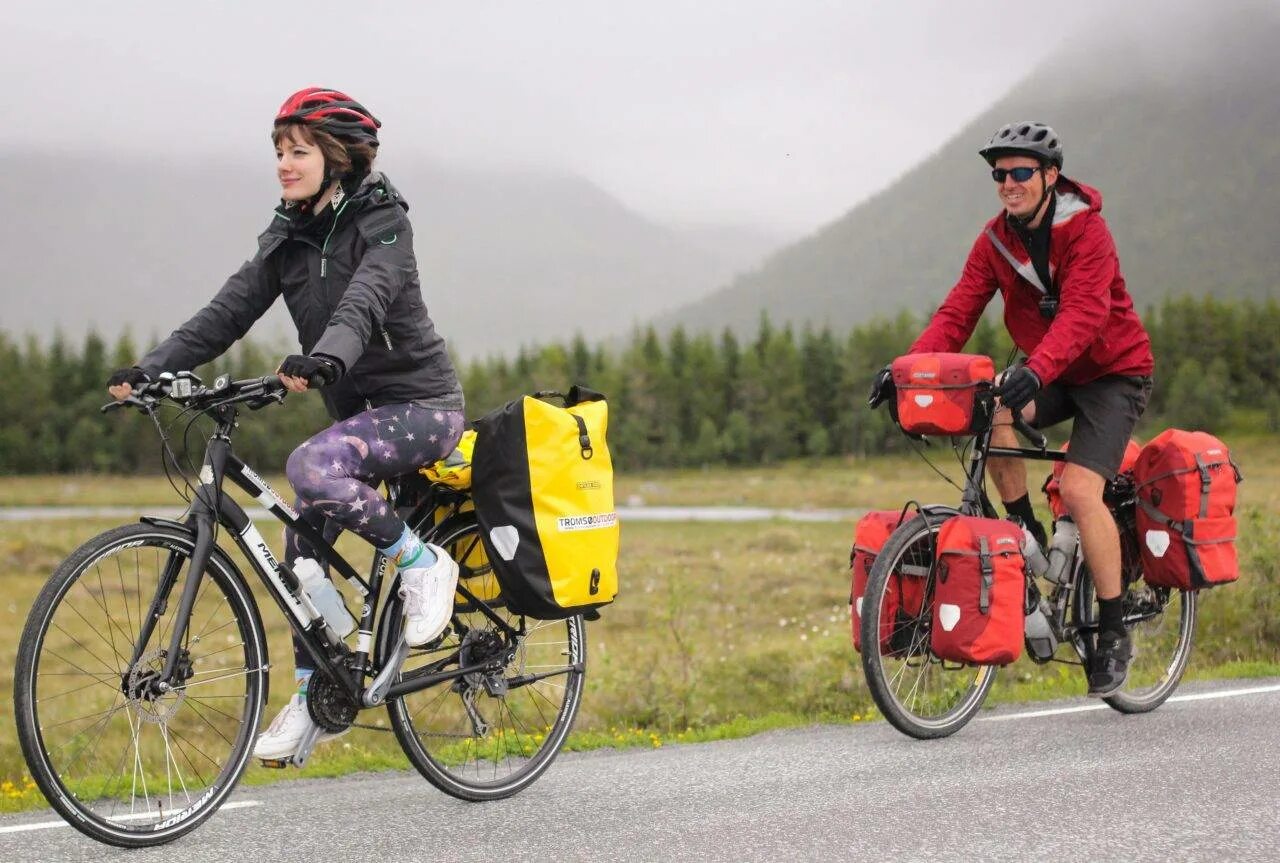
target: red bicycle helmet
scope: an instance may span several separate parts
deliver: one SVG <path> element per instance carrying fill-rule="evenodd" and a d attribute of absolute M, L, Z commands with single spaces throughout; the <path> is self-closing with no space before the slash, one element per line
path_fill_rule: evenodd
<path fill-rule="evenodd" d="M 365 107 L 340 91 L 319 87 L 310 87 L 299 91 L 287 98 L 280 108 L 274 122 L 276 126 L 287 123 L 301 123 L 321 129 L 341 139 L 378 146 L 377 131 L 382 124 Z"/>

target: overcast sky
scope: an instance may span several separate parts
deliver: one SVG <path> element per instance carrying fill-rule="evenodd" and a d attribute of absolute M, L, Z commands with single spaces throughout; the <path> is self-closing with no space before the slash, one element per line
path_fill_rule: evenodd
<path fill-rule="evenodd" d="M 5 49 L 0 55 L 0 79 L 7 81 L 0 145 L 99 148 L 156 155 L 179 166 L 172 179 L 200 190 L 199 163 L 210 156 L 263 162 L 264 184 L 272 181 L 268 125 L 284 95 L 311 83 L 344 89 L 381 116 L 386 161 L 417 157 L 487 168 L 538 168 L 582 174 L 648 216 L 670 224 L 746 224 L 797 235 L 833 218 L 916 163 L 1069 38 L 1089 38 L 1104 13 L 1132 15 L 1132 5 L 1098 0 L 1031 6 L 978 0 L 889 2 L 594 0 L 587 2 L 222 2 L 118 2 L 6 4 Z"/>

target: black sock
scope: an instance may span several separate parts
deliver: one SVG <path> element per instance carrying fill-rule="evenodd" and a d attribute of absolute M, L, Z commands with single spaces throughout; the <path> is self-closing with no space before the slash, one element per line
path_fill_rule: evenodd
<path fill-rule="evenodd" d="M 1122 596 L 1111 599 L 1098 599 L 1100 611 L 1099 620 L 1099 634 L 1108 633 L 1116 637 L 1125 637 L 1123 619 Z"/>
<path fill-rule="evenodd" d="M 1030 496 L 1028 492 L 1017 500 L 1010 502 L 1004 502 L 1003 505 L 1007 513 L 1018 518 L 1026 528 L 1030 531 L 1042 548 L 1047 547 L 1047 535 L 1044 528 L 1036 518 L 1030 500 Z"/>

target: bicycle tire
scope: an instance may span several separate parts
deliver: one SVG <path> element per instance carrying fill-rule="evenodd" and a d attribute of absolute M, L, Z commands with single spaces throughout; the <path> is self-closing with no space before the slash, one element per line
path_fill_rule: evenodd
<path fill-rule="evenodd" d="M 563 620 L 550 621 L 524 620 L 528 630 L 500 675 L 509 685 L 525 673 L 555 674 L 536 682 L 509 688 L 499 696 L 485 686 L 502 686 L 494 676 L 487 682 L 476 675 L 440 684 L 387 702 L 390 724 L 410 763 L 437 789 L 468 802 L 507 798 L 527 788 L 549 768 L 572 727 L 581 701 L 586 661 L 585 623 L 580 615 Z M 460 565 L 462 581 L 481 597 L 497 593 L 492 567 L 480 558 L 479 528 L 474 518 L 465 517 L 445 523 L 428 538 L 448 551 Z M 410 654 L 405 670 L 415 662 L 434 662 L 460 650 L 464 641 L 482 647 L 496 628 L 474 605 L 459 599 L 449 628 L 439 641 Z M 392 589 L 380 628 L 380 655 L 385 657 L 401 633 L 401 601 Z M 522 619 L 497 599 L 485 604 L 518 629 Z M 555 670 L 555 656 L 563 656 L 563 674 Z"/>
<path fill-rule="evenodd" d="M 1150 712 L 1162 705 L 1176 690 L 1186 669 L 1193 646 L 1198 605 L 1196 592 L 1154 588 L 1138 577 L 1127 586 L 1124 598 L 1126 625 L 1134 651 L 1126 684 L 1118 691 L 1101 699 L 1109 706 L 1123 714 L 1138 714 Z M 1092 652 L 1079 627 L 1096 626 L 1098 618 L 1093 583 L 1087 567 L 1081 562 L 1076 574 L 1076 589 L 1072 610 L 1077 642 L 1077 651 L 1086 657 Z M 1177 605 L 1177 632 L 1168 630 L 1172 605 Z M 1159 611 L 1148 617 L 1157 606 Z"/>
<path fill-rule="evenodd" d="M 870 570 L 861 613 L 863 670 L 872 698 L 889 723 L 906 735 L 918 739 L 935 739 L 952 735 L 970 721 L 982 705 L 995 679 L 995 666 L 950 666 L 935 657 L 928 648 L 928 629 L 932 619 L 933 583 L 931 572 L 937 533 L 944 519 L 919 515 L 899 526 L 886 541 Z M 881 609 L 891 573 L 903 571 L 904 566 L 926 579 L 923 605 L 913 621 L 902 624 L 913 627 L 905 645 L 884 654 L 878 647 L 881 643 Z M 923 708 L 932 703 L 942 705 L 938 712 L 926 715 Z M 913 681 L 905 694 L 903 687 L 909 677 Z M 889 640 L 898 634 L 896 627 Z"/>
<path fill-rule="evenodd" d="M 15 674 L 14 705 L 19 742 L 32 777 L 54 809 L 77 830 L 100 842 L 130 849 L 167 843 L 195 829 L 216 811 L 236 785 L 245 768 L 266 695 L 266 644 L 256 602 L 236 567 L 219 549 L 211 556 L 184 637 L 185 680 L 168 693 L 142 695 L 145 677 L 165 660 L 172 621 L 195 541 L 191 532 L 181 527 L 143 523 L 115 528 L 88 540 L 59 565 L 34 602 L 20 639 Z M 178 561 L 178 578 L 139 663 L 130 665 L 141 621 L 163 579 L 161 561 Z M 118 761 L 114 752 L 100 758 L 100 748 L 125 740 Z"/>

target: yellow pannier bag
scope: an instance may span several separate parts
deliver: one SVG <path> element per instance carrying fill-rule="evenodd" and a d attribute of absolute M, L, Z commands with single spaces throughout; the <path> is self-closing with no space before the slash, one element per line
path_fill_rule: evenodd
<path fill-rule="evenodd" d="M 420 469 L 419 472 L 431 482 L 441 484 L 457 490 L 465 490 L 470 488 L 472 480 L 472 461 L 476 437 L 475 430 L 466 430 L 453 451 L 446 457 Z"/>
<path fill-rule="evenodd" d="M 511 402 L 478 420 L 473 466 L 473 497 L 484 543 L 509 608 L 538 619 L 560 619 L 611 603 L 616 595 L 620 530 L 614 503 L 612 464 L 606 441 L 608 410 L 603 395 L 575 386 L 564 396 L 548 393 L 539 396 L 562 398 L 564 408 L 530 395 Z"/>

